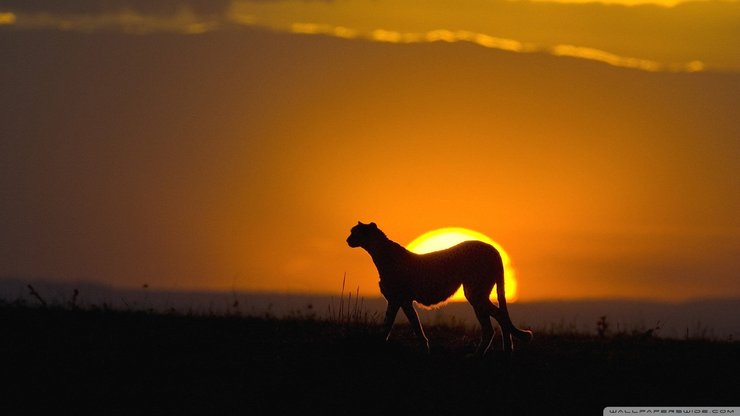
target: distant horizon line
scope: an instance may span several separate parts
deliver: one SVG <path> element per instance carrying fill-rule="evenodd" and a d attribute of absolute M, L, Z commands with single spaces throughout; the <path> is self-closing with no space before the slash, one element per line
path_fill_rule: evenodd
<path fill-rule="evenodd" d="M 7 276 L 0 276 L 0 299 L 4 298 L 9 285 L 16 284 L 18 289 L 24 290 L 25 295 L 29 295 L 28 285 L 46 285 L 54 287 L 58 290 L 63 287 L 71 290 L 89 288 L 114 292 L 135 292 L 155 294 L 204 295 L 246 295 L 288 297 L 316 297 L 327 298 L 356 297 L 357 290 L 346 290 L 343 294 L 340 290 L 335 292 L 287 289 L 282 290 L 272 289 L 183 288 L 158 286 L 145 283 L 138 285 L 119 285 L 82 279 L 67 281 L 50 278 Z M 510 304 L 561 303 L 627 302 L 662 304 L 685 304 L 713 302 L 740 301 L 740 295 L 735 296 L 704 296 L 693 298 L 667 299 L 652 297 L 627 297 L 623 296 L 605 297 L 587 297 L 518 299 Z M 360 292 L 360 299 L 377 300 L 385 300 L 381 294 L 364 295 Z M 448 300 L 440 304 L 466 304 L 465 300 Z"/>

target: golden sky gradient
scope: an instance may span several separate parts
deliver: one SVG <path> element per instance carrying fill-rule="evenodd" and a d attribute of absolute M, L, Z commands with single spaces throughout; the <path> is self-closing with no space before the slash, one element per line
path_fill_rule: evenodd
<path fill-rule="evenodd" d="M 351 0 L 338 2 L 236 1 L 147 2 L 4 2 L 0 9 L 0 179 L 0 276 L 27 276 L 69 280 L 86 279 L 114 285 L 168 289 L 252 290 L 337 293 L 344 275 L 367 296 L 378 295 L 376 273 L 367 254 L 347 247 L 344 239 L 356 221 L 374 221 L 393 239 L 404 245 L 425 232 L 442 227 L 463 227 L 487 234 L 507 251 L 517 272 L 519 300 L 620 297 L 669 299 L 740 296 L 740 185 L 737 172 L 740 138 L 740 24 L 738 2 L 681 3 L 672 7 L 482 1 L 424 3 Z"/>

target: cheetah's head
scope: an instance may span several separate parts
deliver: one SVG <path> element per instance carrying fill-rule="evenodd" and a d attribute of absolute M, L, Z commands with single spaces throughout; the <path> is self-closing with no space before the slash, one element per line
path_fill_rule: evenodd
<path fill-rule="evenodd" d="M 385 235 L 377 226 L 374 222 L 367 224 L 363 224 L 362 222 L 358 222 L 358 224 L 353 227 L 347 241 L 348 245 L 353 248 L 360 247 L 367 247 L 376 242 L 386 239 Z"/>

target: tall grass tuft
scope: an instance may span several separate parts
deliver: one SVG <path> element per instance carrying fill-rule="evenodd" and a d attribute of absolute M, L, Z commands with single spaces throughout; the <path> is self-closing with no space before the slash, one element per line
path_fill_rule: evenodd
<path fill-rule="evenodd" d="M 42 306 L 45 307 L 47 306 L 47 303 L 43 298 L 35 289 L 31 284 L 28 284 L 27 286 L 30 292 L 30 295 L 37 299 Z"/>
<path fill-rule="evenodd" d="M 74 310 L 78 309 L 77 301 L 79 294 L 79 290 L 75 288 L 73 292 L 72 296 L 68 303 L 69 307 Z"/>
<path fill-rule="evenodd" d="M 354 303 L 353 300 L 353 293 L 347 290 L 345 298 L 346 282 L 346 274 L 344 272 L 338 304 L 335 308 L 333 299 L 328 308 L 328 319 L 332 322 L 344 325 L 368 325 L 377 323 L 377 313 L 370 313 L 364 309 L 364 298 L 360 297 L 360 289 L 358 285 L 354 293 Z"/>
<path fill-rule="evenodd" d="M 597 330 L 597 334 L 599 338 L 604 339 L 606 336 L 609 330 L 610 325 L 608 321 L 607 322 L 607 317 L 608 316 L 604 315 L 600 317 L 599 318 L 596 324 Z"/>

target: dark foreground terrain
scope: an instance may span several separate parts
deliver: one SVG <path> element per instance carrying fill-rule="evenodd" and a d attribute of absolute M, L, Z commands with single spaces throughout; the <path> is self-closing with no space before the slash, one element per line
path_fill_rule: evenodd
<path fill-rule="evenodd" d="M 438 325 L 427 329 L 433 350 L 429 358 L 418 353 L 407 328 L 398 327 L 390 344 L 381 343 L 378 325 L 297 318 L 218 316 L 187 316 L 92 309 L 84 311 L 58 307 L 35 308 L 0 303 L 0 360 L 4 389 L 0 406 L 0 414 L 10 415 L 36 413 L 43 414 L 229 414 L 252 415 L 334 414 L 361 415 L 403 414 L 452 415 L 476 411 L 488 414 L 600 414 L 606 405 L 739 405 L 740 343 L 699 340 L 658 340 L 647 334 L 600 337 L 584 335 L 536 333 L 532 344 L 518 345 L 511 360 L 501 355 L 500 339 L 496 339 L 496 352 L 484 360 L 465 358 L 475 348 L 476 329 Z"/>

